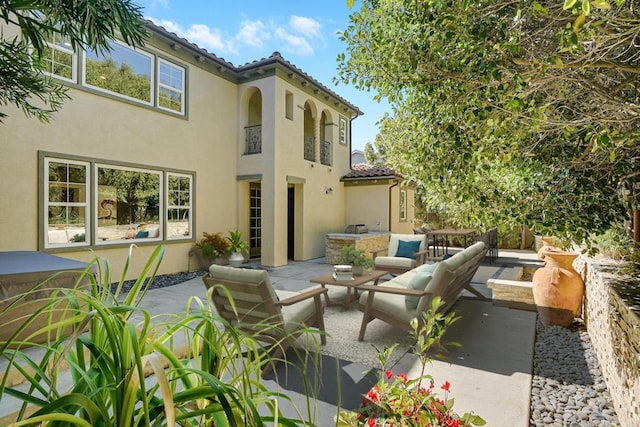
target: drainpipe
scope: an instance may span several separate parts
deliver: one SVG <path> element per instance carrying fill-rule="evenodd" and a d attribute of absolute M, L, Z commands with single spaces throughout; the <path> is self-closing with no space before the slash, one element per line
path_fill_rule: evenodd
<path fill-rule="evenodd" d="M 349 122 L 349 166 L 350 170 L 353 170 L 352 165 L 352 157 L 351 159 L 352 151 L 352 126 L 353 120 L 354 120 L 359 117 L 359 113 L 358 115 L 357 111 L 355 116 L 351 116 Z"/>
<path fill-rule="evenodd" d="M 392 219 L 392 202 L 391 204 L 392 197 L 392 190 L 393 188 L 398 186 L 399 184 L 399 180 L 397 179 L 393 181 L 395 183 L 391 185 L 388 190 L 388 198 L 389 202 L 388 211 L 388 219 L 389 223 L 388 226 L 388 230 L 391 234 L 392 231 L 391 229 Z"/>

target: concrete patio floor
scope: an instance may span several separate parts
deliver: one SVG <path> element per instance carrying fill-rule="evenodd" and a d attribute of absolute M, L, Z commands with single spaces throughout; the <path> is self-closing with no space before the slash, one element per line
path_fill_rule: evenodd
<path fill-rule="evenodd" d="M 447 340 L 460 343 L 463 347 L 452 349 L 449 361 L 434 361 L 426 367 L 426 373 L 433 376 L 437 388 L 446 381 L 451 382 L 451 397 L 455 398 L 455 411 L 460 414 L 472 411 L 485 419 L 488 426 L 505 427 L 528 426 L 536 313 L 495 306 L 491 303 L 491 290 L 485 285 L 488 279 L 498 277 L 505 269 L 512 268 L 517 264 L 536 264 L 537 257 L 534 251 L 501 250 L 499 258 L 493 263 L 486 263 L 481 266 L 472 280 L 472 286 L 487 297 L 490 301 L 480 301 L 470 293 L 464 292 L 452 309 L 462 317 L 450 327 L 446 336 Z M 337 405 L 350 409 L 356 408 L 361 397 L 376 380 L 369 367 L 345 361 L 336 361 L 323 355 L 322 360 L 323 371 L 319 380 L 318 398 L 310 410 L 315 415 L 316 426 L 335 426 L 334 416 L 337 412 Z M 302 262 L 290 261 L 286 266 L 267 268 L 274 287 L 282 290 L 299 291 L 312 286 L 309 279 L 332 272 L 332 265 L 326 264 L 324 258 Z M 197 278 L 176 286 L 151 290 L 142 305 L 152 313 L 174 313 L 185 308 L 187 299 L 191 296 L 205 297 L 206 292 L 201 279 Z M 298 373 L 280 366 L 276 371 L 277 379 L 266 380 L 269 386 L 289 395 L 299 408 L 306 408 L 307 403 Z M 411 377 L 419 376 L 421 367 L 414 355 L 406 353 L 392 370 L 396 373 L 404 372 Z M 244 266 L 262 268 L 258 260 L 253 260 Z M 328 287 L 330 292 L 341 292 L 338 288 Z M 315 375 L 313 369 L 307 376 Z"/>
<path fill-rule="evenodd" d="M 446 339 L 462 344 L 462 348 L 453 350 L 448 362 L 434 361 L 426 367 L 426 373 L 433 376 L 437 391 L 446 380 L 451 383 L 451 397 L 455 398 L 455 411 L 461 414 L 470 410 L 483 417 L 489 426 L 528 426 L 536 313 L 495 306 L 489 301 L 481 301 L 469 293 L 464 293 L 452 309 L 462 317 L 448 329 Z M 310 414 L 316 426 L 335 426 L 334 418 L 338 408 L 356 409 L 361 397 L 376 381 L 375 368 L 321 355 L 322 372 L 312 369 L 303 373 L 278 363 L 275 373 L 264 381 L 269 388 L 287 394 L 303 415 Z M 206 298 L 206 291 L 201 277 L 173 286 L 149 290 L 141 305 L 153 315 L 184 312 L 190 297 Z M 298 291 L 312 286 L 309 279 L 331 272 L 333 267 L 322 258 L 303 262 L 292 261 L 283 267 L 267 268 L 275 289 Z M 536 255 L 533 251 L 501 251 L 499 259 L 495 263 L 482 265 L 472 280 L 472 286 L 490 299 L 492 291 L 485 285 L 488 279 L 498 277 L 505 269 L 512 268 L 515 263 L 535 263 Z M 411 378 L 420 375 L 420 365 L 413 354 L 405 354 L 393 368 L 394 373 L 406 372 Z M 317 381 L 317 399 L 311 402 L 307 400 L 301 376 Z M 9 401 L 5 400 L 0 403 L 0 416 L 13 412 Z M 292 408 L 285 405 L 282 409 L 286 415 L 292 415 Z M 252 261 L 245 266 L 260 267 L 259 261 Z M 334 287 L 330 292 L 341 292 Z"/>

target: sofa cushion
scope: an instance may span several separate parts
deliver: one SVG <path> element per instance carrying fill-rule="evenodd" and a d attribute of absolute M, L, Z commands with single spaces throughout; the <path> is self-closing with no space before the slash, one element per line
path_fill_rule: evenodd
<path fill-rule="evenodd" d="M 427 287 L 432 278 L 432 272 L 426 272 L 418 271 L 413 277 L 410 281 L 407 287 L 408 289 L 423 290 Z M 421 297 L 415 296 L 411 296 L 407 295 L 405 298 L 405 305 L 408 310 L 415 310 L 419 303 Z"/>
<path fill-rule="evenodd" d="M 395 256 L 398 257 L 402 257 L 406 258 L 415 259 L 415 253 L 419 251 L 421 242 L 419 241 L 413 241 L 399 240 L 397 250 Z"/>

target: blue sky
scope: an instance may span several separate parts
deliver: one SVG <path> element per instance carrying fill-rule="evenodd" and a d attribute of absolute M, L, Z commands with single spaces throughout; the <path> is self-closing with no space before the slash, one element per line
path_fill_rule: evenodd
<path fill-rule="evenodd" d="M 248 0 L 238 1 L 210 0 L 137 0 L 136 3 L 144 8 L 144 16 L 157 24 L 237 66 L 266 57 L 277 51 L 287 60 L 361 109 L 366 114 L 353 121 L 352 138 L 352 149 L 363 149 L 366 142 L 373 142 L 377 131 L 376 123 L 388 109 L 388 104 L 374 101 L 372 92 L 364 92 L 343 84 L 335 85 L 332 80 L 337 74 L 336 56 L 345 50 L 345 45 L 338 39 L 337 32 L 345 29 L 348 23 L 349 10 L 345 0 L 326 0 L 322 2 L 315 2 L 288 0 Z"/>

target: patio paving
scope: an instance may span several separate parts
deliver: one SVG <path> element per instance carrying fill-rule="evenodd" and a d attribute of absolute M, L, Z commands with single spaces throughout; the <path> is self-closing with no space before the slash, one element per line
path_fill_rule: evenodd
<path fill-rule="evenodd" d="M 434 361 L 427 368 L 427 373 L 433 376 L 437 387 L 445 381 L 450 381 L 456 412 L 474 411 L 483 417 L 489 426 L 528 426 L 534 337 L 536 317 L 535 313 L 493 306 L 490 301 L 481 301 L 467 293 L 451 308 L 463 317 L 449 328 L 446 339 L 461 343 L 464 347 L 452 351 L 449 362 Z M 337 407 L 356 409 L 361 397 L 376 380 L 372 367 L 320 355 L 322 370 L 317 381 L 317 401 L 307 402 L 300 375 L 313 379 L 317 371 L 312 368 L 304 374 L 279 363 L 274 376 L 265 380 L 268 387 L 287 393 L 303 414 L 311 413 L 318 427 L 334 426 Z M 149 290 L 141 305 L 153 315 L 183 312 L 190 297 L 206 298 L 206 290 L 200 277 L 174 286 Z M 311 286 L 309 279 L 330 272 L 333 268 L 322 258 L 304 262 L 291 262 L 283 267 L 267 268 L 275 289 L 299 291 Z M 492 290 L 486 287 L 486 280 L 496 276 L 522 258 L 524 263 L 535 262 L 536 254 L 531 251 L 501 251 L 500 255 L 509 261 L 482 265 L 472 280 L 472 286 L 490 299 Z M 395 373 L 405 372 L 410 376 L 419 375 L 419 366 L 414 355 L 405 353 L 393 369 Z M 10 402 L 0 402 L 0 416 L 12 412 Z M 294 409 L 285 405 L 282 409 L 287 414 Z M 252 261 L 248 266 L 259 267 L 259 261 Z M 339 288 L 331 287 L 330 292 L 340 292 Z"/>

